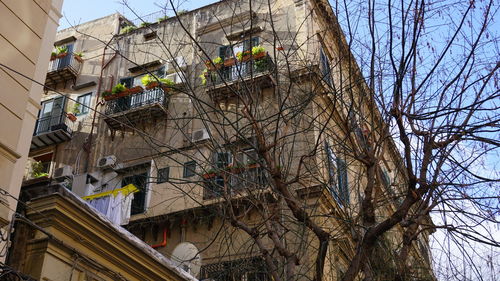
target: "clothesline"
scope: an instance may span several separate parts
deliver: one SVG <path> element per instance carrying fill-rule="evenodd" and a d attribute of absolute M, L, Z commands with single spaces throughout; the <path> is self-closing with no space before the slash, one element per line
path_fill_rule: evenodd
<path fill-rule="evenodd" d="M 120 193 L 122 193 L 124 197 L 132 193 L 138 192 L 139 190 L 135 185 L 131 184 L 128 185 L 119 189 L 116 189 L 109 191 L 99 193 L 83 197 L 82 198 L 82 199 L 87 200 L 91 200 L 112 195 L 115 197 Z"/>

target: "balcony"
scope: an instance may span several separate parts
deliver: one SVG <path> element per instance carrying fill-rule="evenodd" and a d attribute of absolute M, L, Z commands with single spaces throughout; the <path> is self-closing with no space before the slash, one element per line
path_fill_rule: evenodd
<path fill-rule="evenodd" d="M 213 173 L 208 173 L 203 176 L 205 183 L 203 195 L 203 200 L 213 199 L 227 195 L 231 196 L 246 190 L 264 189 L 268 184 L 264 169 L 254 164 L 241 168 L 232 168 L 221 172 Z"/>
<path fill-rule="evenodd" d="M 58 115 L 53 115 L 39 118 L 36 122 L 35 129 L 31 142 L 30 151 L 35 150 L 67 141 L 72 138 L 72 128 L 71 130 L 72 122 L 68 118 L 65 112 Z"/>
<path fill-rule="evenodd" d="M 167 115 L 167 111 L 169 99 L 169 94 L 167 90 L 160 87 L 156 87 L 142 92 L 116 98 L 106 101 L 105 112 L 105 121 L 112 130 L 130 130 L 126 125 L 133 126 L 148 120 L 152 120 L 168 116 Z"/>
<path fill-rule="evenodd" d="M 50 61 L 49 64 L 48 71 L 45 82 L 45 86 L 52 89 L 56 88 L 60 84 L 64 84 L 65 87 L 68 81 L 72 81 L 74 83 L 79 72 L 81 67 L 81 59 L 76 57 L 73 53 L 67 53 L 63 56 Z"/>
<path fill-rule="evenodd" d="M 209 71 L 207 77 L 207 91 L 216 100 L 233 95 L 240 90 L 245 88 L 245 84 L 251 81 L 260 88 L 268 88 L 274 86 L 273 78 L 270 72 L 274 69 L 274 64 L 271 58 L 267 54 L 263 57 L 258 59 L 249 59 L 241 62 L 234 60 L 234 64 L 228 63 L 227 59 L 224 65 L 216 70 Z"/>

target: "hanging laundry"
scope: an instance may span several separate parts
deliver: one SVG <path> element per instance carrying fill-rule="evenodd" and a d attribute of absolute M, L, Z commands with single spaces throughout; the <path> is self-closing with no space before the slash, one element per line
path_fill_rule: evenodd
<path fill-rule="evenodd" d="M 140 191 L 132 183 L 122 188 L 116 189 L 111 191 L 103 192 L 83 197 L 83 199 L 87 201 L 88 204 L 103 214 L 115 224 L 120 225 L 128 224 L 130 218 L 131 210 L 131 205 L 134 193 Z"/>

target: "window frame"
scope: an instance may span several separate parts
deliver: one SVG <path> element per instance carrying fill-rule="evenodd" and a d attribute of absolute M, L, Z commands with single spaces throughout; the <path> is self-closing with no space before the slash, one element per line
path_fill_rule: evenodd
<path fill-rule="evenodd" d="M 188 161 L 183 163 L 183 178 L 188 178 L 192 177 L 196 175 L 196 169 L 197 165 L 196 161 L 192 160 L 193 161 Z M 192 165 L 195 167 L 192 169 L 190 169 L 189 166 Z"/>
<path fill-rule="evenodd" d="M 92 92 L 84 94 L 78 96 L 76 100 L 77 103 L 79 107 L 79 113 L 75 113 L 75 116 L 80 116 L 88 114 L 90 111 L 89 107 L 90 109 L 92 98 Z M 81 105 L 85 103 L 83 103 L 81 102 L 82 98 L 85 98 L 88 97 L 88 104 L 84 104 L 86 105 L 84 106 Z"/>
<path fill-rule="evenodd" d="M 170 167 L 165 167 L 157 170 L 157 182 L 155 183 L 159 184 L 164 183 L 169 181 L 170 177 Z"/>
<path fill-rule="evenodd" d="M 348 179 L 347 166 L 347 162 L 336 155 L 331 146 L 329 142 L 325 139 L 325 149 L 327 165 L 328 177 L 328 188 L 330 192 L 335 199 L 341 206 L 348 205 L 350 201 Z"/>

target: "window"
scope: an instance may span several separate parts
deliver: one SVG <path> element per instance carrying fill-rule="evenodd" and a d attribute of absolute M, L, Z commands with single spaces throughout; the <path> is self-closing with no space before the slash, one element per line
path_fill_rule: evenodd
<path fill-rule="evenodd" d="M 183 177 L 186 178 L 191 177 L 195 175 L 196 173 L 196 162 L 194 161 L 190 161 L 185 163 L 184 162 Z"/>
<path fill-rule="evenodd" d="M 147 185 L 148 173 L 142 173 L 136 175 L 130 176 L 123 178 L 122 182 L 122 186 L 125 186 L 129 184 L 134 184 L 139 190 L 138 192 L 134 193 L 134 197 L 131 203 L 131 215 L 138 214 L 142 213 L 146 211 L 146 203 Z"/>
<path fill-rule="evenodd" d="M 164 168 L 160 169 L 159 168 L 157 175 L 157 182 L 158 184 L 166 182 L 169 180 L 169 167 Z"/>
<path fill-rule="evenodd" d="M 328 57 L 325 53 L 323 49 L 320 49 L 320 68 L 323 81 L 327 83 L 328 85 L 332 86 L 331 70 L 329 61 Z"/>
<path fill-rule="evenodd" d="M 330 191 L 339 204 L 343 205 L 349 203 L 348 177 L 347 174 L 347 165 L 344 159 L 336 157 L 329 143 L 325 141 L 325 150 L 327 157 L 327 165 L 329 180 L 329 187 Z"/>
<path fill-rule="evenodd" d="M 228 167 L 231 163 L 232 165 L 232 156 L 230 152 L 216 152 L 214 155 L 214 166 L 217 168 L 221 169 Z"/>
<path fill-rule="evenodd" d="M 43 107 L 39 113 L 39 117 L 36 124 L 36 134 L 48 132 L 52 130 L 53 126 L 59 125 L 64 123 L 65 119 L 64 109 L 65 107 L 65 97 L 59 97 L 49 100 L 43 101 L 41 105 Z"/>
<path fill-rule="evenodd" d="M 131 88 L 133 86 L 134 82 L 134 77 L 124 77 L 126 78 L 121 78 L 120 80 L 120 84 L 122 84 L 126 86 L 124 87 Z"/>
<path fill-rule="evenodd" d="M 259 45 L 259 38 L 257 37 L 253 37 L 250 39 L 248 39 L 237 43 L 232 45 L 224 46 L 219 47 L 219 56 L 223 59 L 234 57 L 239 52 L 247 51 L 251 51 L 252 47 Z"/>
<path fill-rule="evenodd" d="M 92 93 L 86 93 L 88 94 L 81 95 L 77 97 L 77 103 L 75 106 L 75 115 L 83 115 L 88 113 L 89 112 L 89 108 L 90 106 Z"/>

